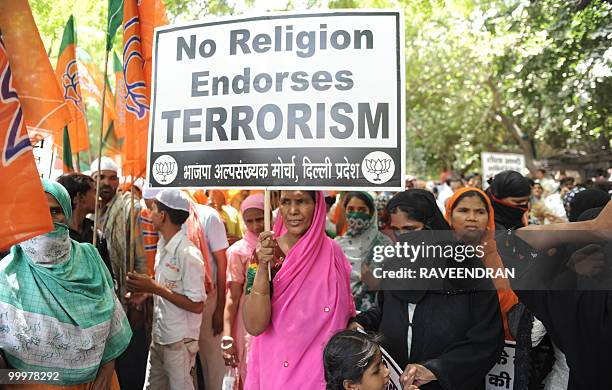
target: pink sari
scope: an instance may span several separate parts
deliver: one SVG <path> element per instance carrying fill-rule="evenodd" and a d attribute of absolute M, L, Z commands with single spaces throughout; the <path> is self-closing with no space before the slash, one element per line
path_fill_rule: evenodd
<path fill-rule="evenodd" d="M 246 281 L 246 275 L 249 264 L 258 242 L 258 235 L 252 232 L 247 229 L 242 239 L 238 241 L 228 248 L 226 252 L 227 260 L 227 282 L 233 282 L 244 285 Z M 252 336 L 247 333 L 244 326 L 242 315 L 244 295 L 241 295 L 239 305 L 232 329 L 232 335 L 239 359 L 238 367 L 240 375 L 240 382 L 243 383 L 247 375 L 248 352 L 250 348 L 251 340 Z M 264 194 L 255 194 L 248 197 L 242 202 L 241 209 L 241 213 L 243 217 L 246 210 L 251 209 L 257 209 L 264 210 Z"/>
<path fill-rule="evenodd" d="M 315 209 L 312 225 L 288 253 L 280 270 L 273 279 L 272 312 L 271 323 L 263 334 L 253 338 L 247 372 L 246 390 L 317 389 L 326 389 L 323 371 L 323 349 L 333 334 L 346 327 L 350 318 L 356 314 L 350 287 L 350 266 L 338 244 L 326 236 L 325 231 L 326 208 L 322 192 L 317 192 Z M 282 219 L 279 215 L 274 228 L 277 233 L 285 231 Z"/>

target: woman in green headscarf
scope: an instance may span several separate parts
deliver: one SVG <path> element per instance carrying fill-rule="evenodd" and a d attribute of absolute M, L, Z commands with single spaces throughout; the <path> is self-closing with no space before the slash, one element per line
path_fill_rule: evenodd
<path fill-rule="evenodd" d="M 97 251 L 91 244 L 78 243 L 69 238 L 68 222 L 71 217 L 71 206 L 69 194 L 60 184 L 43 179 L 43 184 L 53 221 L 54 231 L 35 237 L 12 247 L 9 255 L 0 262 L 0 350 L 11 367 L 24 371 L 48 371 L 57 372 L 49 383 L 74 389 L 111 389 L 117 386 L 114 370 L 114 361 L 127 347 L 132 334 L 124 312 L 114 292 L 112 279 Z"/>
<path fill-rule="evenodd" d="M 375 303 L 375 294 L 372 290 L 376 288 L 373 284 L 373 278 L 370 271 L 373 260 L 373 252 L 375 246 L 393 245 L 392 241 L 378 230 L 377 213 L 374 200 L 368 192 L 348 192 L 344 198 L 344 205 L 347 224 L 347 231 L 343 236 L 335 238 L 351 264 L 351 286 L 356 308 L 359 312 L 367 310 Z"/>

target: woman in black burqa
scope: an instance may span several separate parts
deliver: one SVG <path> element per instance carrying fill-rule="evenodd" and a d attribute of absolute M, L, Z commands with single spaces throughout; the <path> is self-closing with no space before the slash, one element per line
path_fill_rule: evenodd
<path fill-rule="evenodd" d="M 610 199 L 610 195 L 599 189 L 593 188 L 591 189 L 587 189 L 576 194 L 570 202 L 569 205 L 568 220 L 571 222 L 576 222 L 581 214 L 589 209 L 601 207 L 605 206 Z"/>
<path fill-rule="evenodd" d="M 405 282 L 392 291 L 386 290 L 379 291 L 376 305 L 368 311 L 358 314 L 355 322 L 368 331 L 379 332 L 382 336 L 381 344 L 399 365 L 406 368 L 402 377 L 403 383 L 416 384 L 421 390 L 442 389 L 456 389 L 465 390 L 484 389 L 486 375 L 499 358 L 503 347 L 503 330 L 497 294 L 491 282 L 487 279 L 487 288 L 469 283 L 460 285 L 443 281 L 441 287 L 433 282 L 418 285 L 418 290 L 399 289 L 403 287 L 414 288 L 417 282 Z M 439 235 L 449 234 L 450 228 L 437 206 L 433 195 L 427 191 L 414 189 L 395 195 L 386 206 L 390 214 L 401 210 L 424 224 L 424 231 L 399 235 L 399 241 L 415 243 L 439 241 Z M 419 259 L 416 266 L 423 265 L 422 261 L 431 261 Z"/>
<path fill-rule="evenodd" d="M 515 229 L 526 225 L 526 213 L 528 209 L 529 196 L 531 195 L 531 187 L 529 181 L 519 172 L 507 170 L 495 175 L 486 192 L 490 199 L 493 207 L 496 225 L 497 230 L 510 229 Z"/>
<path fill-rule="evenodd" d="M 516 267 L 518 275 L 532 275 L 535 267 L 542 263 L 556 264 L 564 271 L 551 276 L 540 275 L 545 291 L 536 291 L 525 289 L 514 290 L 519 298 L 536 317 L 541 320 L 553 341 L 565 355 L 570 372 L 568 390 L 612 389 L 612 285 L 610 274 L 612 270 L 612 202 L 608 202 L 601 211 L 592 209 L 584 212 L 576 222 L 540 226 L 536 225 L 526 227 L 497 236 L 497 246 L 506 267 Z M 578 272 L 577 262 L 590 262 L 594 264 L 596 272 Z M 578 288 L 568 289 L 568 264 L 573 264 L 575 284 Z M 512 282 L 522 283 L 520 279 Z"/>

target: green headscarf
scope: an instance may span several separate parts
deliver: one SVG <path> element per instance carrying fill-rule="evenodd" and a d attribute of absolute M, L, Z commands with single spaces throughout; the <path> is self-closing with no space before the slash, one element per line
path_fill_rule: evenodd
<path fill-rule="evenodd" d="M 68 250 L 65 254 L 65 237 L 68 233 L 65 224 L 55 223 L 53 231 L 14 246 L 8 256 L 0 262 L 0 348 L 4 353 L 10 365 L 22 371 L 54 370 L 60 372 L 60 381 L 53 384 L 68 385 L 88 383 L 94 380 L 100 366 L 118 357 L 127 347 L 132 335 L 128 321 L 114 292 L 111 276 L 95 248 L 91 244 L 81 243 L 68 239 Z M 65 189 L 57 183 L 43 180 L 44 191 L 55 197 L 69 220 L 72 215 L 70 197 Z"/>
<path fill-rule="evenodd" d="M 70 221 L 72 217 L 72 213 L 71 200 L 70 196 L 67 190 L 60 184 L 51 180 L 43 179 L 42 182 L 44 192 L 51 194 L 59 203 L 67 220 Z"/>
<path fill-rule="evenodd" d="M 69 234 L 69 226 L 65 223 L 53 222 L 54 229 L 50 232 L 29 239 L 19 244 L 21 248 L 26 254 L 28 260 L 40 266 L 50 267 L 66 262 L 70 259 L 71 241 Z M 54 197 L 60 205 L 68 224 L 72 216 L 71 201 L 68 193 L 65 188 L 58 183 L 48 180 L 43 179 L 42 182 L 44 191 Z"/>
<path fill-rule="evenodd" d="M 357 311 L 366 311 L 374 305 L 375 301 L 375 293 L 368 290 L 364 283 L 361 280 L 361 272 L 363 263 L 369 267 L 373 264 L 373 255 L 375 246 L 384 246 L 393 245 L 392 241 L 378 230 L 377 214 L 374 200 L 370 194 L 366 192 L 349 192 L 345 200 L 346 204 L 351 198 L 356 197 L 364 200 L 370 210 L 371 214 L 367 214 L 356 212 L 346 214 L 348 229 L 345 235 L 334 239 L 338 242 L 351 266 L 351 287 Z"/>

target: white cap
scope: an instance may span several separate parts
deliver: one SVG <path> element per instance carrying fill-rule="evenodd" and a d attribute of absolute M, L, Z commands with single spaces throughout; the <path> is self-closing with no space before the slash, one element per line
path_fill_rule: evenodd
<path fill-rule="evenodd" d="M 157 194 L 161 192 L 163 190 L 159 188 L 151 188 L 147 186 L 146 185 L 142 191 L 142 198 L 145 199 L 155 199 Z"/>
<path fill-rule="evenodd" d="M 98 159 L 97 159 L 93 161 L 90 167 L 92 174 L 97 172 L 101 170 L 108 170 L 116 172 L 119 170 L 117 164 L 110 158 L 106 156 L 102 156 L 99 162 Z"/>
<path fill-rule="evenodd" d="M 190 211 L 190 203 L 189 199 L 186 194 L 179 190 L 175 189 L 165 189 L 158 193 L 155 197 L 155 199 L 169 208 L 177 210 Z"/>
<path fill-rule="evenodd" d="M 140 177 L 136 179 L 133 184 L 137 188 L 141 191 L 142 191 L 145 184 L 144 178 Z"/>

